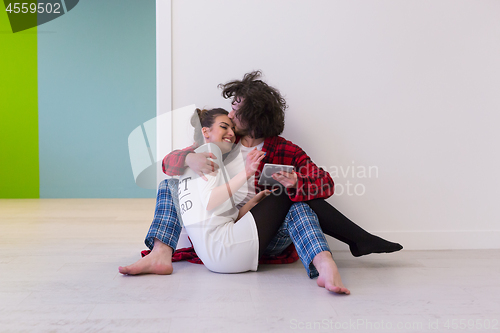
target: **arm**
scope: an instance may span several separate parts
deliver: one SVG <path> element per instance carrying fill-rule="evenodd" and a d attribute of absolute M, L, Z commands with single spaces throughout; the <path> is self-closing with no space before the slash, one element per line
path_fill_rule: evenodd
<path fill-rule="evenodd" d="M 170 176 L 174 176 L 183 174 L 188 166 L 205 180 L 207 180 L 204 174 L 212 172 L 218 169 L 218 165 L 208 158 L 216 159 L 215 155 L 207 152 L 201 153 L 194 153 L 195 145 L 183 149 L 173 151 L 164 157 L 162 164 L 163 172 Z"/>
<path fill-rule="evenodd" d="M 181 150 L 175 150 L 165 156 L 162 162 L 162 167 L 164 173 L 170 176 L 174 176 L 183 174 L 186 168 L 185 161 L 187 155 L 194 152 L 195 146 L 191 146 Z"/>
<path fill-rule="evenodd" d="M 236 222 L 240 219 L 250 210 L 267 196 L 270 195 L 271 191 L 269 190 L 265 190 L 260 192 L 246 203 L 239 211 L 238 218 L 234 221 Z"/>
<path fill-rule="evenodd" d="M 211 210 L 217 207 L 223 203 L 231 197 L 233 192 L 234 194 L 250 177 L 243 171 L 232 178 L 229 182 L 215 188 L 211 191 L 209 199 L 206 210 Z"/>
<path fill-rule="evenodd" d="M 295 163 L 297 182 L 295 187 L 291 187 L 287 188 L 287 192 L 291 200 L 295 202 L 312 200 L 318 198 L 327 198 L 334 194 L 334 183 L 329 173 L 318 167 L 300 147 L 296 146 L 296 151 L 294 159 Z"/>
<path fill-rule="evenodd" d="M 211 191 L 208 203 L 206 209 L 211 210 L 217 207 L 223 203 L 231 197 L 239 188 L 245 184 L 250 177 L 254 175 L 261 161 L 264 157 L 265 153 L 255 149 L 248 154 L 245 166 L 245 170 L 243 170 L 233 177 L 229 182 L 215 188 Z"/>
<path fill-rule="evenodd" d="M 297 202 L 311 200 L 317 198 L 328 198 L 333 194 L 334 188 L 333 180 L 327 172 L 317 166 L 300 147 L 281 137 L 272 137 L 265 140 L 264 148 L 270 152 L 269 157 L 263 162 L 268 163 L 291 165 L 295 166 L 295 172 L 287 181 L 277 178 L 287 189 L 287 193 L 292 201 Z"/>

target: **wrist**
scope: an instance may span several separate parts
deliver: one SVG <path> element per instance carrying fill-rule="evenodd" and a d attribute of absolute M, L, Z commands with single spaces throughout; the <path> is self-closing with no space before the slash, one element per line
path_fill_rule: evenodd
<path fill-rule="evenodd" d="M 245 170 L 245 175 L 247 180 L 251 178 L 255 173 L 255 170 L 254 172 L 250 172 Z"/>

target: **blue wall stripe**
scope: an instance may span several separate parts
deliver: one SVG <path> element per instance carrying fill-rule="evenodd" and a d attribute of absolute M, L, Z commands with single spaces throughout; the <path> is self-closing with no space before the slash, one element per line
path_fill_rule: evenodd
<path fill-rule="evenodd" d="M 135 184 L 128 155 L 128 136 L 132 130 L 144 122 L 156 116 L 156 46 L 155 0 L 82 0 L 68 13 L 38 28 L 39 143 L 40 151 L 40 198 L 129 198 L 154 197 L 155 191 L 140 188 Z"/>

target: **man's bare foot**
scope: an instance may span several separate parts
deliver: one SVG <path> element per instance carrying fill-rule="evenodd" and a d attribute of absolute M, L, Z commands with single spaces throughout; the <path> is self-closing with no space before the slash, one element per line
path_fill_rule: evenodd
<path fill-rule="evenodd" d="M 132 275 L 145 274 L 150 274 L 169 275 L 173 272 L 172 259 L 172 248 L 168 246 L 156 239 L 155 241 L 153 249 L 150 253 L 133 264 L 123 267 L 119 266 L 119 272 L 122 274 Z"/>
<path fill-rule="evenodd" d="M 322 287 L 330 291 L 340 294 L 345 294 L 349 295 L 350 291 L 343 285 L 338 269 L 329 251 L 323 251 L 316 255 L 313 260 L 313 263 L 319 273 L 317 281 L 318 286 Z"/>

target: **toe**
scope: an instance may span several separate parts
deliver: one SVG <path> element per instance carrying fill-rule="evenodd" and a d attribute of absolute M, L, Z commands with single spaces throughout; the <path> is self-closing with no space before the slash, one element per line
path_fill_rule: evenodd
<path fill-rule="evenodd" d="M 336 286 L 329 286 L 327 289 L 332 292 L 339 293 L 341 290 L 341 288 Z"/>
<path fill-rule="evenodd" d="M 127 274 L 128 272 L 128 271 L 127 267 L 122 267 L 121 265 L 118 269 L 121 274 Z"/>
<path fill-rule="evenodd" d="M 347 288 L 343 288 L 342 287 L 341 292 L 347 295 L 351 294 L 350 293 L 350 292 Z"/>

